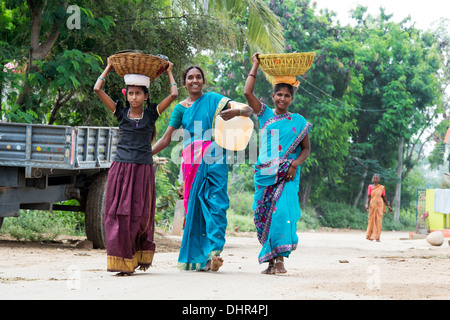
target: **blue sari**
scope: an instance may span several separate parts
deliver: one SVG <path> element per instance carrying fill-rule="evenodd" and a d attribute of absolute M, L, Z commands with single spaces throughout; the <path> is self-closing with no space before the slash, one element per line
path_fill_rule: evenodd
<path fill-rule="evenodd" d="M 185 186 L 185 205 L 186 215 L 185 226 L 178 261 L 178 268 L 184 270 L 198 270 L 205 267 L 209 259 L 220 254 L 225 243 L 225 234 L 227 225 L 226 212 L 229 206 L 229 199 L 227 194 L 228 172 L 228 167 L 226 163 L 226 151 L 220 147 L 213 141 L 212 134 L 215 119 L 219 112 L 223 110 L 230 99 L 215 93 L 206 93 L 201 97 L 183 114 L 182 125 L 184 132 L 184 144 L 182 169 Z"/>
<path fill-rule="evenodd" d="M 297 158 L 301 151 L 300 143 L 309 132 L 312 125 L 301 115 L 287 112 L 281 115 L 275 115 L 273 111 L 263 104 L 260 111 L 257 115 L 261 132 L 261 146 L 258 160 L 255 166 L 255 191 L 253 208 L 254 212 L 254 218 L 258 239 L 262 246 L 258 259 L 261 264 L 279 256 L 288 257 L 291 252 L 297 248 L 298 240 L 296 225 L 301 215 L 298 195 L 300 178 L 300 165 L 297 169 L 295 177 L 292 181 L 286 182 L 284 178 L 293 160 Z"/>

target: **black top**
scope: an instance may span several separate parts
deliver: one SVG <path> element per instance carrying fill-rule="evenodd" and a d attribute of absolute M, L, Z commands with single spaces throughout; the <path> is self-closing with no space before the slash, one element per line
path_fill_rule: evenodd
<path fill-rule="evenodd" d="M 157 110 L 157 104 L 151 102 L 149 108 L 143 108 L 143 117 L 140 121 L 129 119 L 128 114 L 130 107 L 124 107 L 122 100 L 117 100 L 115 115 L 117 117 L 119 124 L 119 140 L 114 161 L 139 164 L 153 164 L 151 140 L 153 132 L 155 128 L 155 122 L 159 116 Z"/>

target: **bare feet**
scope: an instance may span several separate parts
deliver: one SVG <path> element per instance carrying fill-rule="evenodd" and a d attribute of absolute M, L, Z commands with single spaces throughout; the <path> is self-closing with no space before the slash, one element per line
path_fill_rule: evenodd
<path fill-rule="evenodd" d="M 275 269 L 276 273 L 282 273 L 280 274 L 287 273 L 287 271 L 284 266 L 284 259 L 282 257 L 278 257 L 275 262 Z"/>
<path fill-rule="evenodd" d="M 214 271 L 214 272 L 218 271 L 221 266 L 223 265 L 223 261 L 225 261 L 219 256 L 215 256 L 211 259 L 209 260 L 204 268 L 197 270 L 200 271 Z"/>
<path fill-rule="evenodd" d="M 268 265 L 267 269 L 263 270 L 261 273 L 262 274 L 276 274 L 275 265 L 274 260 L 273 259 L 269 261 L 269 265 Z"/>
<path fill-rule="evenodd" d="M 149 269 L 150 265 L 146 265 L 140 264 L 138 270 L 146 272 L 144 271 L 147 271 Z"/>
<path fill-rule="evenodd" d="M 211 260 L 212 259 L 208 260 L 205 267 L 201 269 L 197 270 L 200 271 L 210 271 L 211 269 Z"/>
<path fill-rule="evenodd" d="M 269 261 L 269 264 L 267 269 L 261 272 L 263 274 L 282 274 L 287 273 L 287 271 L 284 266 L 284 261 L 283 257 L 278 257 L 275 259 L 273 259 Z"/>
<path fill-rule="evenodd" d="M 223 259 L 219 256 L 215 256 L 210 260 L 212 260 L 211 267 L 211 271 L 217 272 L 219 269 L 223 264 Z"/>
<path fill-rule="evenodd" d="M 134 273 L 132 272 L 120 272 L 115 275 L 118 277 L 127 277 L 132 275 Z M 147 271 L 150 266 L 151 265 L 147 265 L 139 264 L 137 270 L 143 271 Z"/>

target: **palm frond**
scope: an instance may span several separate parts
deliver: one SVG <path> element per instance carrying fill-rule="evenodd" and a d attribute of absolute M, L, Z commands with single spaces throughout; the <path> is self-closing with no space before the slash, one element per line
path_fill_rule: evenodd
<path fill-rule="evenodd" d="M 247 0 L 249 7 L 249 14 L 247 34 L 249 41 L 249 45 L 252 51 L 258 51 L 262 53 L 279 53 L 284 52 L 284 44 L 283 29 L 278 18 L 262 0 Z"/>
<path fill-rule="evenodd" d="M 284 51 L 284 44 L 283 29 L 278 18 L 270 9 L 266 3 L 262 0 L 209 0 L 207 11 L 227 15 L 231 21 L 248 16 L 246 23 L 243 26 L 248 43 L 248 50 L 251 52 L 258 51 L 262 53 L 279 53 Z"/>

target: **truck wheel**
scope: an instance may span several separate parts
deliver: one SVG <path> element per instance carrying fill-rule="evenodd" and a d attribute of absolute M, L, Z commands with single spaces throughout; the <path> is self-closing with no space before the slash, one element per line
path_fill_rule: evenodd
<path fill-rule="evenodd" d="M 95 176 L 90 186 L 86 202 L 85 220 L 85 224 L 87 239 L 93 242 L 93 248 L 103 249 L 106 248 L 105 235 L 104 221 L 105 199 L 108 172 L 102 172 Z"/>

